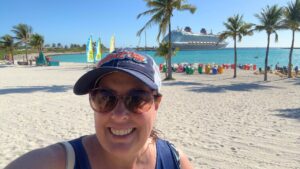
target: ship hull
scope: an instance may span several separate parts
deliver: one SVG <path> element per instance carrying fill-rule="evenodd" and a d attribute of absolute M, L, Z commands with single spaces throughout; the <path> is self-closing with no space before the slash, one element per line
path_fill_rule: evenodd
<path fill-rule="evenodd" d="M 212 50 L 225 48 L 228 45 L 226 44 L 219 44 L 215 45 L 195 44 L 179 44 L 173 43 L 172 46 L 174 48 L 178 48 L 180 50 Z"/>

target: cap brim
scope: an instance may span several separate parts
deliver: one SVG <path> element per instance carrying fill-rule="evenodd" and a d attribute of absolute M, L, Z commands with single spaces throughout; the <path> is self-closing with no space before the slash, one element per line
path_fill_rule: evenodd
<path fill-rule="evenodd" d="M 82 76 L 79 79 L 75 84 L 73 90 L 73 92 L 77 95 L 82 95 L 86 94 L 94 87 L 96 80 L 100 77 L 102 77 L 107 74 L 111 72 L 117 71 L 121 71 L 129 74 L 142 82 L 150 88 L 154 90 L 158 90 L 158 86 L 148 77 L 142 73 L 136 71 L 114 67 L 102 67 L 90 71 L 86 73 Z"/>

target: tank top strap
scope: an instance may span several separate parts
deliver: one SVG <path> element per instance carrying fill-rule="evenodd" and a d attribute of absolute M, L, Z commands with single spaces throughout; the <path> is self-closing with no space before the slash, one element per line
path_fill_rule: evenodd
<path fill-rule="evenodd" d="M 156 169 L 180 169 L 180 161 L 179 154 L 175 148 L 173 144 L 172 144 L 167 141 L 161 139 L 157 139 L 156 144 L 157 157 L 156 158 Z"/>
<path fill-rule="evenodd" d="M 82 139 L 84 136 L 70 141 L 69 142 L 72 146 L 74 150 L 75 154 L 75 165 L 74 169 L 91 169 L 87 154 L 82 143 Z"/>

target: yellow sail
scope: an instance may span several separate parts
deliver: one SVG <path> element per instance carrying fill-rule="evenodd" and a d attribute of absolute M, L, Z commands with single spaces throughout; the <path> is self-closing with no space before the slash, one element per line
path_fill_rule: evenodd
<path fill-rule="evenodd" d="M 112 53 L 115 49 L 115 39 L 114 34 L 111 38 L 110 45 L 110 51 L 108 52 Z"/>
<path fill-rule="evenodd" d="M 101 60 L 102 56 L 101 42 L 100 37 L 97 42 L 96 55 L 96 61 L 97 61 Z"/>
<path fill-rule="evenodd" d="M 87 61 L 88 62 L 94 62 L 94 58 L 93 47 L 92 37 L 91 35 L 87 43 L 86 47 Z"/>

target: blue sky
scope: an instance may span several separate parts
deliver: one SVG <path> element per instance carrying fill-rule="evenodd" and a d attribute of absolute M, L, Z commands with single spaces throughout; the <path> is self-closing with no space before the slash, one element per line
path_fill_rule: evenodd
<path fill-rule="evenodd" d="M 145 24 L 149 17 L 135 18 L 138 14 L 148 9 L 143 0 L 111 0 L 107 1 L 101 0 L 8 0 L 0 0 L 0 36 L 7 34 L 13 35 L 11 31 L 12 27 L 20 23 L 25 23 L 32 26 L 34 32 L 44 36 L 46 44 L 61 43 L 64 45 L 72 43 L 81 44 L 86 43 L 89 36 L 92 35 L 94 40 L 100 37 L 105 46 L 109 45 L 110 38 L 114 33 L 116 40 L 116 47 L 136 47 L 140 41 L 140 46 L 144 46 L 145 42 L 144 33 L 140 40 L 135 33 Z M 199 32 L 201 28 L 206 28 L 208 32 L 218 33 L 224 31 L 223 23 L 227 18 L 236 14 L 243 14 L 245 22 L 258 23 L 258 19 L 253 16 L 268 5 L 277 4 L 284 7 L 291 0 L 188 0 L 188 3 L 195 5 L 198 8 L 194 15 L 187 12 L 175 12 L 172 21 L 172 28 L 190 26 L 194 32 Z M 238 46 L 245 47 L 265 47 L 267 42 L 265 32 L 256 33 L 251 37 L 244 37 L 242 41 Z M 270 46 L 274 47 L 289 47 L 291 43 L 291 31 L 279 31 L 279 42 L 275 43 L 273 34 Z M 153 25 L 150 29 L 147 29 L 147 46 L 157 46 L 156 36 L 158 31 L 157 25 Z M 295 46 L 300 47 L 300 34 L 299 31 L 296 35 Z M 233 41 L 228 39 L 229 47 L 233 47 Z"/>

